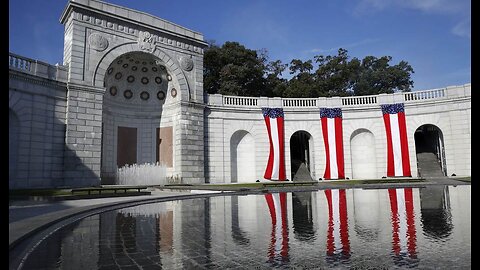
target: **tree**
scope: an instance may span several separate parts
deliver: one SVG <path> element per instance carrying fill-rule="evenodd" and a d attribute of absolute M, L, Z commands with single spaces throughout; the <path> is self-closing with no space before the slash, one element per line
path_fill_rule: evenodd
<path fill-rule="evenodd" d="M 361 60 L 355 57 L 351 60 L 346 49 L 340 48 L 336 55 L 318 55 L 313 57 L 314 61 L 294 59 L 288 64 L 284 64 L 279 60 L 269 61 L 267 50 L 263 49 L 257 51 L 246 48 L 237 42 L 226 42 L 220 47 L 211 41 L 204 54 L 204 89 L 211 94 L 217 93 L 225 95 L 250 96 L 309 97 L 322 97 L 364 95 L 411 91 L 414 82 L 410 79 L 413 69 L 406 61 L 401 61 L 396 65 L 390 65 L 391 56 L 383 56 L 379 58 L 372 56 L 367 56 Z M 289 80 L 283 78 L 282 74 L 287 68 L 292 76 Z"/>
<path fill-rule="evenodd" d="M 226 42 L 220 47 L 212 43 L 206 50 L 204 54 L 204 87 L 207 92 L 211 94 L 218 93 L 225 95 L 252 96 L 260 96 L 265 87 L 265 80 L 264 76 L 265 70 L 264 58 L 255 51 L 246 48 L 237 42 Z"/>

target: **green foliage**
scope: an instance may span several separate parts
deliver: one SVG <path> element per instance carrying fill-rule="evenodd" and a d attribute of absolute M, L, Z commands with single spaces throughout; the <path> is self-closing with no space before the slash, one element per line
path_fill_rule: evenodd
<path fill-rule="evenodd" d="M 414 70 L 406 61 L 401 61 L 395 65 L 390 65 L 391 56 L 383 56 L 379 58 L 372 56 L 367 56 L 361 60 L 355 57 L 351 60 L 346 49 L 340 48 L 336 55 L 317 55 L 311 60 L 303 61 L 295 58 L 288 64 L 283 64 L 280 60 L 268 61 L 268 54 L 265 49 L 257 51 L 246 48 L 237 42 L 226 42 L 220 47 L 211 42 L 204 54 L 204 88 L 207 93 L 213 94 L 217 93 L 225 95 L 250 96 L 307 97 L 322 97 L 364 95 L 374 95 L 382 93 L 388 93 L 412 91 L 413 83 L 410 77 Z M 288 69 L 292 77 L 288 80 L 281 76 Z"/>

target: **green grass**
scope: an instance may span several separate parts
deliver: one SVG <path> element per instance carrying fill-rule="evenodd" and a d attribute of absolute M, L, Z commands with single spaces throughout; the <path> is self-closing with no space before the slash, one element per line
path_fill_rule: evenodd
<path fill-rule="evenodd" d="M 54 196 L 67 195 L 71 194 L 71 189 L 17 189 L 13 190 L 9 190 L 9 195 L 12 196 Z"/>
<path fill-rule="evenodd" d="M 71 189 L 16 189 L 9 191 L 9 196 L 13 197 L 20 196 L 40 196 L 51 197 L 58 196 L 65 197 L 69 196 L 85 195 L 89 195 L 87 191 L 77 191 L 72 195 Z M 123 194 L 127 194 L 138 193 L 138 189 L 128 189 L 126 193 L 122 190 L 118 190 L 116 194 L 120 195 Z M 115 194 L 113 190 L 102 190 L 101 195 L 108 194 Z M 91 191 L 91 195 L 97 195 L 100 193 L 97 191 Z"/>

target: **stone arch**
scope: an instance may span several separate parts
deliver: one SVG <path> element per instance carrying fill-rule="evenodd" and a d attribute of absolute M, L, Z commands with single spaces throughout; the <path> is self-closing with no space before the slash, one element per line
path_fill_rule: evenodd
<path fill-rule="evenodd" d="M 443 134 L 442 130 L 437 126 L 432 124 L 424 124 L 415 129 L 414 133 L 415 149 L 417 161 L 417 169 L 420 177 L 431 176 L 429 177 L 438 176 L 446 176 L 447 174 L 446 158 L 445 151 Z"/>
<path fill-rule="evenodd" d="M 352 168 L 352 177 L 355 179 L 368 179 L 377 178 L 376 152 L 375 141 L 375 137 L 373 133 L 369 130 L 364 128 L 359 128 L 352 132 L 350 139 L 350 148 Z"/>
<path fill-rule="evenodd" d="M 291 135 L 289 140 L 290 144 L 290 156 L 291 170 L 292 180 L 298 179 L 299 181 L 302 180 L 307 181 L 312 180 L 312 168 L 314 165 L 314 147 L 313 136 L 308 132 L 304 130 L 298 130 Z"/>
<path fill-rule="evenodd" d="M 147 52 L 144 50 L 142 50 L 136 42 L 129 42 L 112 48 L 101 58 L 94 71 L 92 84 L 93 86 L 103 88 L 106 73 L 109 66 L 117 57 L 130 52 Z M 164 62 L 168 72 L 172 77 L 172 82 L 174 82 L 174 86 L 180 88 L 180 96 L 181 100 L 190 101 L 191 99 L 191 92 L 185 75 L 176 60 L 161 49 L 157 48 L 153 52 L 149 53 Z"/>
<path fill-rule="evenodd" d="M 9 107 L 9 186 L 13 188 L 16 177 L 17 167 L 18 154 L 19 144 L 20 122 L 18 117 L 16 113 Z"/>
<path fill-rule="evenodd" d="M 243 130 L 239 130 L 234 132 L 230 138 L 230 156 L 231 160 L 230 164 L 231 168 L 231 182 L 253 182 L 256 180 L 255 165 L 255 140 L 253 136 L 247 131 Z"/>

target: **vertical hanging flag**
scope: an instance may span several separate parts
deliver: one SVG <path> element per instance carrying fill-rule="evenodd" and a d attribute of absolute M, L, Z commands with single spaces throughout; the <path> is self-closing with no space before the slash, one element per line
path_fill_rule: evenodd
<path fill-rule="evenodd" d="M 395 104 L 387 104 L 381 105 L 383 117 L 385 125 L 387 140 L 387 177 L 398 176 L 411 176 L 408 146 L 406 122 L 403 103 L 397 103 Z"/>
<path fill-rule="evenodd" d="M 327 259 L 331 259 L 335 261 L 338 259 L 348 259 L 350 256 L 350 252 L 348 228 L 347 210 L 346 193 L 345 189 L 333 189 L 324 191 L 327 199 L 329 212 L 328 232 L 327 239 Z"/>
<path fill-rule="evenodd" d="M 262 108 L 262 112 L 264 117 L 268 133 L 270 145 L 270 150 L 268 162 L 264 176 L 265 179 L 274 180 L 286 180 L 285 166 L 284 147 L 284 114 L 282 108 Z"/>
<path fill-rule="evenodd" d="M 393 239 L 392 243 L 393 245 L 392 250 L 395 256 L 396 261 L 400 264 L 402 260 L 409 259 L 416 259 L 416 230 L 414 220 L 414 210 L 412 188 L 402 188 L 398 189 L 388 189 L 389 194 L 391 210 L 392 235 Z"/>
<path fill-rule="evenodd" d="M 280 263 L 288 261 L 288 234 L 287 211 L 287 204 L 286 195 L 285 191 L 280 193 L 271 193 L 265 194 L 265 196 L 269 209 L 272 225 L 271 239 L 268 254 L 270 263 L 276 265 L 279 261 Z"/>
<path fill-rule="evenodd" d="M 344 168 L 343 141 L 342 120 L 342 112 L 341 108 L 320 108 L 320 115 L 326 154 L 326 167 L 324 175 L 324 179 L 345 179 Z"/>

